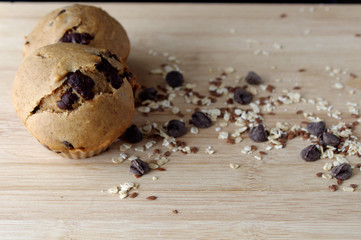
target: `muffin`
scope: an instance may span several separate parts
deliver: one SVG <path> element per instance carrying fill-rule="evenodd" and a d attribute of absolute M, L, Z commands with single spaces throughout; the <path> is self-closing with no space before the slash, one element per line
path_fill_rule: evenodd
<path fill-rule="evenodd" d="M 122 134 L 129 125 L 134 112 L 134 95 L 138 85 L 133 74 L 129 72 L 128 68 L 120 58 L 106 50 L 78 44 L 64 43 L 57 43 L 40 48 L 24 59 L 19 68 L 14 81 L 12 97 L 14 106 L 18 115 L 30 133 L 42 144 L 47 148 L 61 155 L 71 158 L 84 158 L 93 156 L 102 152 Z"/>
<path fill-rule="evenodd" d="M 126 60 L 130 51 L 130 43 L 126 32 L 120 23 L 112 17 L 106 12 L 99 8 L 90 6 L 76 4 L 70 6 L 64 7 L 53 11 L 42 18 L 31 33 L 25 38 L 25 44 L 23 48 L 23 57 L 25 57 L 38 48 L 51 44 L 62 42 L 68 42 L 77 43 L 110 50 L 113 53 L 124 60 Z"/>

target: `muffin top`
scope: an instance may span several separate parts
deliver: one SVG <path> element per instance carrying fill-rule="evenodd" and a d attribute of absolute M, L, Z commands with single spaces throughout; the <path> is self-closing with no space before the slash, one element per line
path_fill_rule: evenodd
<path fill-rule="evenodd" d="M 35 50 L 46 45 L 62 42 L 67 42 L 83 44 L 101 48 L 108 49 L 113 53 L 124 60 L 128 57 L 130 49 L 130 43 L 126 32 L 120 23 L 112 17 L 106 12 L 99 8 L 90 6 L 76 4 L 52 11 L 41 19 L 33 30 L 25 39 L 25 44 L 23 48 L 23 57 L 25 57 Z"/>
<path fill-rule="evenodd" d="M 108 145 L 117 139 L 128 126 L 134 111 L 134 92 L 137 86 L 134 75 L 129 72 L 123 61 L 109 51 L 78 44 L 64 43 L 58 43 L 40 48 L 24 59 L 20 66 L 14 81 L 13 92 L 13 102 L 18 115 L 31 134 L 37 138 L 41 143 L 54 150 L 80 149 L 84 150 L 93 149 Z"/>

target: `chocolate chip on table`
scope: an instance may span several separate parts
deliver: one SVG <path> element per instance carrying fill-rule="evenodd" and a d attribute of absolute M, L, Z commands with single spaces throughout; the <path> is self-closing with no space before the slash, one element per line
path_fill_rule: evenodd
<path fill-rule="evenodd" d="M 87 33 L 77 33 L 69 31 L 67 31 L 59 41 L 59 42 L 72 43 L 76 43 L 86 45 L 88 45 L 93 38 L 94 37 Z"/>
<path fill-rule="evenodd" d="M 260 125 L 253 127 L 249 132 L 249 134 L 248 134 L 251 139 L 256 142 L 263 142 L 267 141 L 268 134 L 267 133 L 265 130 L 263 125 L 261 123 Z"/>
<path fill-rule="evenodd" d="M 86 100 L 90 100 L 94 98 L 94 94 L 92 90 L 92 89 L 95 85 L 95 84 L 94 80 L 89 77 L 78 70 L 74 73 L 69 73 L 68 76 L 67 83 L 77 92 Z"/>
<path fill-rule="evenodd" d="M 326 146 L 327 145 L 336 147 L 337 146 L 340 144 L 340 139 L 336 136 L 333 134 L 326 132 L 322 132 L 324 133 L 320 134 L 319 141 L 320 144 L 324 146 Z"/>
<path fill-rule="evenodd" d="M 101 62 L 96 64 L 95 66 L 98 71 L 103 72 L 106 77 L 108 82 L 110 82 L 113 88 L 118 89 L 120 88 L 123 83 L 123 76 L 121 76 L 118 74 L 118 70 L 109 63 L 109 61 L 102 56 L 100 56 L 101 58 Z"/>
<path fill-rule="evenodd" d="M 61 100 L 59 101 L 57 101 L 57 105 L 60 109 L 67 110 L 71 110 L 72 108 L 72 106 L 79 98 L 76 94 L 72 92 L 72 88 L 68 88 L 65 93 L 61 96 Z"/>
<path fill-rule="evenodd" d="M 332 170 L 332 174 L 336 179 L 345 180 L 349 179 L 352 175 L 352 169 L 350 165 L 346 163 L 342 163 L 342 164 L 335 166 Z"/>
<path fill-rule="evenodd" d="M 166 77 L 166 81 L 168 85 L 174 88 L 177 87 L 181 86 L 184 82 L 184 78 L 182 74 L 180 72 L 176 71 L 171 71 L 167 73 Z"/>
<path fill-rule="evenodd" d="M 135 143 L 139 142 L 143 139 L 143 135 L 141 131 L 140 132 L 139 128 L 134 124 L 132 125 L 126 129 L 124 133 L 122 134 L 122 138 L 126 141 L 130 143 Z"/>
<path fill-rule="evenodd" d="M 249 71 L 245 78 L 245 80 L 248 84 L 255 85 L 259 85 L 263 82 L 261 77 L 256 73 L 252 71 Z"/>
<path fill-rule="evenodd" d="M 147 163 L 143 161 L 138 158 L 136 159 L 131 161 L 130 167 L 129 171 L 134 174 L 137 175 L 143 175 L 149 172 L 150 170 L 148 163 Z"/>
<path fill-rule="evenodd" d="M 324 121 L 319 121 L 321 122 L 311 122 L 307 124 L 307 130 L 311 135 L 318 136 L 325 131 L 326 127 L 326 125 Z"/>
<path fill-rule="evenodd" d="M 316 146 L 317 145 L 309 145 L 308 147 L 304 148 L 301 152 L 301 156 L 304 160 L 308 162 L 312 162 L 317 160 L 320 159 L 321 153 L 319 150 Z"/>
<path fill-rule="evenodd" d="M 192 115 L 192 121 L 191 119 L 192 124 L 199 128 L 207 128 L 211 126 L 212 124 L 212 122 L 210 118 L 204 113 L 200 111 L 198 111 L 193 114 Z"/>
<path fill-rule="evenodd" d="M 182 122 L 178 120 L 170 120 L 167 126 L 167 131 L 168 135 L 169 135 L 176 138 L 182 136 L 187 132 L 187 127 L 186 129 L 185 123 Z"/>
<path fill-rule="evenodd" d="M 72 150 L 70 149 L 74 149 L 74 146 L 70 143 L 68 141 L 64 141 L 62 143 L 67 147 L 65 148 Z"/>
<path fill-rule="evenodd" d="M 234 97 L 235 101 L 239 103 L 244 105 L 245 104 L 249 104 L 252 100 L 253 97 L 251 93 L 246 90 L 239 88 L 237 88 L 234 93 Z"/>
<path fill-rule="evenodd" d="M 141 100 L 141 101 L 150 100 L 155 100 L 157 96 L 157 91 L 154 87 L 150 87 L 145 89 L 141 92 L 140 92 L 138 96 Z"/>

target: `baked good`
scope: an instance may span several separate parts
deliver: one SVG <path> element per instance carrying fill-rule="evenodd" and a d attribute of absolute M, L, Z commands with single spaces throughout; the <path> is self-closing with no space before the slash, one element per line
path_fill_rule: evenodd
<path fill-rule="evenodd" d="M 106 50 L 78 44 L 66 43 L 57 43 L 40 48 L 24 59 L 19 68 L 14 81 L 13 90 L 13 101 L 17 114 L 31 134 L 42 144 L 49 149 L 69 158 L 83 158 L 93 156 L 102 152 L 122 134 L 129 125 L 134 112 L 134 95 L 138 86 L 135 80 L 135 76 L 129 72 L 124 62 L 115 55 Z"/>
<path fill-rule="evenodd" d="M 23 48 L 23 57 L 27 56 L 33 51 L 41 47 L 59 42 L 69 42 L 82 44 L 110 50 L 113 53 L 124 60 L 126 60 L 130 51 L 130 43 L 126 32 L 120 23 L 103 10 L 93 6 L 76 4 L 58 9 L 51 12 L 42 18 L 31 33 L 25 38 L 25 44 Z"/>

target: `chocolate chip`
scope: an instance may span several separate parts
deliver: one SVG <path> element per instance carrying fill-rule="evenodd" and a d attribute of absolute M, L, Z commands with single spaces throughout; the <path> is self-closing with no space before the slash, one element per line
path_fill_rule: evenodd
<path fill-rule="evenodd" d="M 113 88 L 118 89 L 120 88 L 123 83 L 123 76 L 121 76 L 118 74 L 118 70 L 109 63 L 109 61 L 102 56 L 100 56 L 101 58 L 101 62 L 96 64 L 95 66 L 98 71 L 103 72 L 106 77 L 108 82 L 110 82 Z"/>
<path fill-rule="evenodd" d="M 125 78 L 129 81 L 133 79 L 133 74 L 130 72 L 127 71 L 123 73 L 123 78 Z"/>
<path fill-rule="evenodd" d="M 307 124 L 307 129 L 309 133 L 315 136 L 318 136 L 325 131 L 326 125 L 324 121 L 319 121 L 321 122 L 311 122 Z"/>
<path fill-rule="evenodd" d="M 234 93 L 234 97 L 235 101 L 241 104 L 249 104 L 252 100 L 252 94 L 246 90 L 239 88 L 237 88 Z"/>
<path fill-rule="evenodd" d="M 336 179 L 345 180 L 349 179 L 352 175 L 352 169 L 350 165 L 346 163 L 342 163 L 342 164 L 335 166 L 332 170 L 332 174 Z"/>
<path fill-rule="evenodd" d="M 245 80 L 248 84 L 255 85 L 259 85 L 263 82 L 260 76 L 256 73 L 252 71 L 249 71 L 246 77 L 245 76 Z"/>
<path fill-rule="evenodd" d="M 328 145 L 336 147 L 337 146 L 340 144 L 340 139 L 336 136 L 333 134 L 326 132 L 322 132 L 324 133 L 320 134 L 319 141 L 320 144 L 325 146 Z"/>
<path fill-rule="evenodd" d="M 140 132 L 139 128 L 134 124 L 132 125 L 126 129 L 122 136 L 122 138 L 126 141 L 130 143 L 135 143 L 139 142 L 143 139 L 143 135 L 141 131 Z"/>
<path fill-rule="evenodd" d="M 72 109 L 72 105 L 79 99 L 77 95 L 76 94 L 72 92 L 72 88 L 68 88 L 65 93 L 61 96 L 61 100 L 59 101 L 57 101 L 57 106 L 61 109 L 66 110 L 70 110 Z"/>
<path fill-rule="evenodd" d="M 268 135 L 264 128 L 264 127 L 261 123 L 260 125 L 253 127 L 249 132 L 249 134 L 248 134 L 251 139 L 256 142 L 263 142 L 267 141 L 267 137 Z"/>
<path fill-rule="evenodd" d="M 57 15 L 58 16 L 66 12 L 66 10 L 64 9 L 60 11 Z"/>
<path fill-rule="evenodd" d="M 129 171 L 134 174 L 139 175 L 143 175 L 149 172 L 150 170 L 148 163 L 147 163 L 143 161 L 138 158 L 136 159 L 131 161 L 130 167 Z"/>
<path fill-rule="evenodd" d="M 72 73 L 68 74 L 68 76 L 67 83 L 78 93 L 86 100 L 90 100 L 94 98 L 94 94 L 92 90 L 93 86 L 94 88 L 95 82 L 89 77 L 78 70 L 74 73 Z"/>
<path fill-rule="evenodd" d="M 178 120 L 170 120 L 167 126 L 167 131 L 168 135 L 169 135 L 176 138 L 182 136 L 187 132 L 187 127 L 186 129 L 185 123 L 182 122 Z"/>
<path fill-rule="evenodd" d="M 120 60 L 116 54 L 112 54 L 110 53 L 109 57 L 112 58 L 113 58 L 120 62 Z"/>
<path fill-rule="evenodd" d="M 184 82 L 184 78 L 182 74 L 180 72 L 176 71 L 171 71 L 167 73 L 166 77 L 166 81 L 168 85 L 174 88 L 177 87 L 181 86 Z"/>
<path fill-rule="evenodd" d="M 157 96 L 157 91 L 154 87 L 150 87 L 145 89 L 141 92 L 140 92 L 138 96 L 141 100 L 141 101 L 150 100 L 155 100 Z"/>
<path fill-rule="evenodd" d="M 316 146 L 317 145 L 309 145 L 309 146 L 302 150 L 301 152 L 301 156 L 304 160 L 308 162 L 312 162 L 317 160 L 320 159 L 321 154 L 319 150 Z"/>
<path fill-rule="evenodd" d="M 212 122 L 210 118 L 204 113 L 200 111 L 196 111 L 192 116 L 192 121 L 191 119 L 192 124 L 199 128 L 207 128 L 211 126 L 212 124 Z"/>
<path fill-rule="evenodd" d="M 59 42 L 72 43 L 76 43 L 81 44 L 88 45 L 89 43 L 93 38 L 94 37 L 87 33 L 76 33 L 69 31 L 67 31 L 59 41 Z"/>
<path fill-rule="evenodd" d="M 74 146 L 70 143 L 68 141 L 64 141 L 62 143 L 67 147 L 65 148 L 72 150 L 70 149 L 74 149 Z"/>

